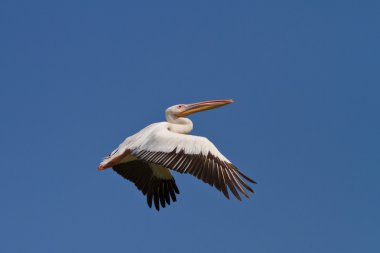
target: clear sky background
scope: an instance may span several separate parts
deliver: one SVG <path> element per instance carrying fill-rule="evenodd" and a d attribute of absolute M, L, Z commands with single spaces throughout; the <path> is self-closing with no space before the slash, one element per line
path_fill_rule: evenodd
<path fill-rule="evenodd" d="M 8 252 L 320 252 L 380 252 L 380 186 L 380 114 L 380 6 L 379 1 L 183 1 L 18 1 L 2 0 L 0 4 L 0 150 L 2 163 L 0 181 L 0 252 Z M 221 193 L 189 175 L 174 174 L 181 191 L 178 202 L 158 212 L 147 207 L 145 197 L 129 182 L 124 180 L 111 170 L 97 172 L 98 163 L 126 137 L 151 123 L 164 120 L 164 110 L 174 104 L 234 98 L 236 103 L 192 116 L 195 127 L 193 134 L 206 136 L 238 167 L 259 183 L 255 187 L 257 194 L 248 201 L 226 200 Z"/>

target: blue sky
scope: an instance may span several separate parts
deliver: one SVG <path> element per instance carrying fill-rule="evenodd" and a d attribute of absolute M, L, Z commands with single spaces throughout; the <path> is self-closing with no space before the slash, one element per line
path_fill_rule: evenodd
<path fill-rule="evenodd" d="M 378 1 L 208 1 L 135 1 L 4 1 L 0 2 L 0 111 L 1 115 L 0 148 L 2 163 L 0 182 L 0 252 L 196 252 L 379 252 L 380 224 L 379 150 L 380 136 L 379 98 L 380 90 L 380 5 Z M 249 201 L 226 200 L 222 194 L 189 175 L 174 174 L 181 191 L 178 202 L 159 212 L 148 208 L 144 197 L 134 186 L 111 171 L 97 172 L 96 168 L 102 157 L 114 149 L 124 138 L 151 123 L 164 120 L 164 110 L 173 104 L 234 98 L 236 103 L 192 116 L 195 127 L 193 134 L 207 136 L 234 164 L 259 183 L 255 187 L 257 194 Z"/>

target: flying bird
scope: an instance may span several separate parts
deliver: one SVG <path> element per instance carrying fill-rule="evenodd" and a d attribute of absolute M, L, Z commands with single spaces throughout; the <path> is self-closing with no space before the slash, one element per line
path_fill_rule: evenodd
<path fill-rule="evenodd" d="M 107 168 L 111 168 L 124 178 L 133 182 L 142 193 L 147 196 L 147 203 L 150 208 L 153 202 L 155 207 L 159 211 L 160 205 L 164 207 L 177 200 L 176 194 L 179 194 L 179 189 L 172 175 L 171 170 L 181 173 L 188 173 L 207 183 L 223 193 L 228 200 L 229 194 L 227 187 L 237 199 L 242 200 L 238 192 L 249 198 L 246 190 L 255 193 L 246 181 L 255 184 L 257 183 L 244 174 L 225 157 L 218 150 L 207 138 L 188 134 L 193 130 L 193 122 L 186 117 L 190 114 L 215 108 L 230 104 L 234 100 L 213 100 L 198 103 L 174 105 L 166 109 L 166 122 L 162 122 L 151 124 L 135 134 L 127 138 L 110 154 L 100 163 L 98 170 L 103 170 Z"/>

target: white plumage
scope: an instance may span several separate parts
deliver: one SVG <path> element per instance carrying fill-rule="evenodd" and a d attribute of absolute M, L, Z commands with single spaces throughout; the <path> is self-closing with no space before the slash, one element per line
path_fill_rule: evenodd
<path fill-rule="evenodd" d="M 171 106 L 166 111 L 166 118 L 168 122 L 163 122 L 151 124 L 135 134 L 127 138 L 108 156 L 102 162 L 97 169 L 101 170 L 110 167 L 125 178 L 133 182 L 147 197 L 148 204 L 151 208 L 153 199 L 157 210 L 159 210 L 160 202 L 162 207 L 171 202 L 176 200 L 175 194 L 180 192 L 168 168 L 182 173 L 189 173 L 222 191 L 228 199 L 227 185 L 236 198 L 241 199 L 237 191 L 248 197 L 243 188 L 255 192 L 244 182 L 244 178 L 252 183 L 256 183 L 240 171 L 224 156 L 218 150 L 207 138 L 193 135 L 186 135 L 193 129 L 193 124 L 186 116 L 192 113 L 215 108 L 231 103 L 233 100 L 214 100 L 192 104 Z"/>
<path fill-rule="evenodd" d="M 149 125 L 137 133 L 127 138 L 121 143 L 117 149 L 113 151 L 111 156 L 105 158 L 105 160 L 100 164 L 105 164 L 115 156 L 117 156 L 123 153 L 127 150 L 134 150 L 134 152 L 144 151 L 159 152 L 169 153 L 175 149 L 177 154 L 180 150 L 183 150 L 185 154 L 200 154 L 207 156 L 209 152 L 213 155 L 226 162 L 231 162 L 226 158 L 225 158 L 213 144 L 207 138 L 199 136 L 180 134 L 168 131 L 169 123 L 165 122 L 160 122 Z"/>

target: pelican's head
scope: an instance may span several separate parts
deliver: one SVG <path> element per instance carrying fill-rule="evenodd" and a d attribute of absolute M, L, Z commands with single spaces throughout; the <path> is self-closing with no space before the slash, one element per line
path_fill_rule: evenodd
<path fill-rule="evenodd" d="M 181 117 L 185 117 L 193 113 L 212 109 L 226 105 L 235 102 L 231 99 L 227 100 L 213 100 L 201 102 L 190 104 L 180 104 L 169 107 L 166 111 L 167 116 Z"/>

